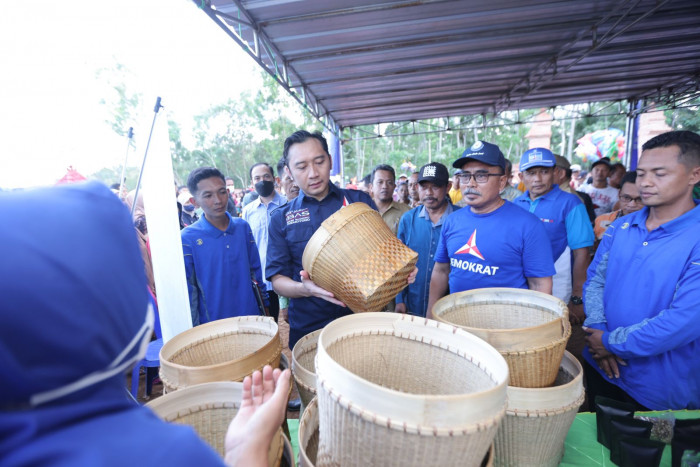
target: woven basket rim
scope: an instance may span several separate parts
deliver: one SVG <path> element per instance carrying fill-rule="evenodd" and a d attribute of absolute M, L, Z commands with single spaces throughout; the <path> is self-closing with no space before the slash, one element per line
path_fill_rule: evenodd
<path fill-rule="evenodd" d="M 562 336 L 545 345 L 521 350 L 498 351 L 503 355 L 514 356 L 520 356 L 529 355 L 546 352 L 560 345 L 562 341 L 568 341 L 572 332 L 571 324 L 567 321 L 562 321 L 564 332 Z"/>
<path fill-rule="evenodd" d="M 279 330 L 272 317 L 254 316 L 242 316 L 213 321 L 189 329 L 175 336 L 162 346 L 159 356 L 161 365 L 168 366 L 174 369 L 190 371 L 195 370 L 208 370 L 221 368 L 242 362 L 274 347 L 281 347 L 279 340 Z M 183 365 L 169 360 L 172 356 L 186 348 L 209 340 L 234 334 L 242 329 L 237 326 L 234 330 L 226 329 L 237 323 L 241 323 L 244 329 L 266 331 L 256 326 L 248 327 L 248 324 L 262 322 L 271 325 L 270 329 L 275 331 L 273 335 L 263 332 L 252 334 L 267 335 L 269 339 L 267 343 L 254 352 L 235 359 L 215 364 L 196 366 Z M 223 328 L 220 332 L 207 334 L 203 337 L 195 340 L 189 336 L 196 334 L 203 334 L 211 328 L 219 328 Z"/>
<path fill-rule="evenodd" d="M 316 373 L 311 371 L 302 365 L 301 365 L 296 356 L 306 353 L 314 345 L 316 350 L 318 346 L 318 338 L 322 330 L 323 329 L 319 329 L 303 336 L 295 345 L 291 352 L 292 356 L 292 361 L 291 366 L 292 372 L 298 382 L 301 381 L 306 386 L 311 386 L 311 381 L 313 381 L 313 385 L 315 388 Z"/>
<path fill-rule="evenodd" d="M 549 417 L 563 414 L 575 409 L 576 411 L 582 405 L 585 399 L 585 391 L 583 391 L 577 399 L 573 402 L 570 405 L 555 409 L 533 410 L 512 410 L 506 409 L 506 416 L 513 416 L 525 418 L 536 418 Z"/>
<path fill-rule="evenodd" d="M 480 334 L 501 334 L 505 335 L 521 333 L 535 333 L 551 326 L 560 319 L 568 320 L 568 308 L 563 301 L 551 295 L 527 289 L 511 288 L 483 288 L 453 293 L 439 299 L 433 307 L 433 318 L 438 321 L 458 326 L 470 332 L 476 332 Z M 516 328 L 480 328 L 453 323 L 446 320 L 443 316 L 446 312 L 455 307 L 455 301 L 462 305 L 468 304 L 475 305 L 491 304 L 495 305 L 502 304 L 535 305 L 541 310 L 550 311 L 554 317 L 552 320 L 532 326 L 527 326 Z M 523 296 L 542 303 L 522 303 Z M 544 306 L 545 302 L 551 306 Z M 521 296 L 519 301 L 517 295 Z"/>
<path fill-rule="evenodd" d="M 303 458 L 307 465 L 314 465 L 307 456 L 305 441 L 312 436 L 314 431 L 318 430 L 319 426 L 318 399 L 315 396 L 306 407 L 300 418 L 297 437 L 299 452 L 299 456 Z M 310 428 L 311 431 L 306 440 L 304 438 Z"/>
<path fill-rule="evenodd" d="M 369 312 L 342 317 L 328 324 L 320 335 L 316 359 L 317 371 L 317 387 L 323 386 L 327 391 L 338 394 L 340 404 L 347 399 L 349 408 L 368 415 L 373 419 L 385 419 L 390 423 L 399 423 L 401 428 L 427 426 L 421 417 L 440 412 L 443 417 L 460 419 L 461 424 L 465 426 L 488 419 L 492 414 L 505 409 L 505 392 L 508 379 L 508 366 L 502 355 L 486 342 L 456 327 L 424 318 L 393 313 L 379 313 Z M 437 346 L 469 360 L 484 372 L 494 384 L 491 388 L 470 393 L 441 395 L 427 394 L 412 394 L 384 387 L 356 375 L 332 359 L 326 351 L 326 347 L 340 339 L 364 334 L 369 335 L 389 335 Z M 325 368 L 334 375 L 335 383 L 342 386 L 343 397 L 328 381 Z M 442 420 L 453 427 L 457 422 Z M 443 340 L 434 343 L 431 337 Z"/>
<path fill-rule="evenodd" d="M 198 384 L 186 387 L 166 394 L 145 404 L 163 419 L 170 422 L 185 414 L 210 409 L 215 405 L 231 404 L 235 408 L 240 408 L 243 391 L 243 384 L 239 382 L 227 381 L 218 381 Z"/>

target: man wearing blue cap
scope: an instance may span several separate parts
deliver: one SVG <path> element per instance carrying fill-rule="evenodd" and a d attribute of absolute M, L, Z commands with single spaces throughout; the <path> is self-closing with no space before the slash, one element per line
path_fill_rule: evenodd
<path fill-rule="evenodd" d="M 552 277 L 555 272 L 549 240 L 542 224 L 535 216 L 502 199 L 499 195 L 507 182 L 505 171 L 505 158 L 497 145 L 477 140 L 452 166 L 460 170 L 460 187 L 467 207 L 455 212 L 445 220 L 435 256 L 436 263 L 432 272 L 428 305 L 428 318 L 435 302 L 448 292 L 453 293 L 466 290 L 491 287 L 506 287 L 530 289 L 547 293 L 552 292 Z"/>
<path fill-rule="evenodd" d="M 537 216 L 543 224 L 551 243 L 556 272 L 553 278 L 553 295 L 569 304 L 571 322 L 575 325 L 581 325 L 584 318 L 582 297 L 582 288 L 586 278 L 586 270 L 590 261 L 589 248 L 594 244 L 594 234 L 584 205 L 577 196 L 563 191 L 554 183 L 555 155 L 547 148 L 531 148 L 522 155 L 520 163 L 520 177 L 528 191 L 514 200 L 515 204 Z"/>

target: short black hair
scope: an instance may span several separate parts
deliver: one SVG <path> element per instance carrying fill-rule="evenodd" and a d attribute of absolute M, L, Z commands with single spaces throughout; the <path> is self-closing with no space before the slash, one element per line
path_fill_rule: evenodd
<path fill-rule="evenodd" d="M 612 173 L 619 169 L 621 169 L 624 171 L 626 171 L 627 170 L 623 163 L 618 162 L 618 163 L 613 164 L 610 169 L 610 173 Z"/>
<path fill-rule="evenodd" d="M 223 174 L 217 169 L 213 167 L 201 167 L 193 170 L 189 175 L 187 181 L 187 186 L 193 197 L 195 195 L 198 189 L 197 184 L 202 180 L 213 177 L 219 177 L 225 184 L 225 178 Z"/>
<path fill-rule="evenodd" d="M 318 140 L 326 154 L 330 155 L 327 141 L 320 131 L 316 131 L 312 133 L 305 130 L 298 130 L 284 140 L 283 158 L 285 166 L 289 166 L 289 159 L 288 161 L 290 147 L 294 144 L 302 143 L 312 138 Z"/>
<path fill-rule="evenodd" d="M 251 166 L 249 173 L 250 178 L 252 181 L 252 171 L 255 167 L 262 166 L 266 166 L 269 170 L 273 178 L 275 177 L 275 173 L 273 167 L 269 164 L 265 162 L 258 162 Z"/>
<path fill-rule="evenodd" d="M 663 147 L 678 146 L 680 149 L 678 160 L 689 168 L 700 166 L 700 135 L 691 131 L 671 131 L 656 136 L 645 143 L 642 147 L 642 151 Z"/>
<path fill-rule="evenodd" d="M 110 185 L 110 189 L 120 190 L 121 184 L 119 183 L 114 183 Z"/>
<path fill-rule="evenodd" d="M 371 185 L 372 174 L 367 174 L 366 176 L 362 178 L 361 182 L 365 183 L 367 185 Z"/>
<path fill-rule="evenodd" d="M 630 183 L 635 184 L 636 182 L 637 176 L 637 172 L 634 170 L 626 173 L 622 178 L 620 182 L 620 190 L 624 185 L 626 183 Z"/>
<path fill-rule="evenodd" d="M 396 176 L 394 168 L 389 165 L 385 164 L 378 164 L 372 171 L 370 177 L 370 184 L 374 184 L 373 183 L 375 177 L 375 173 L 379 170 L 390 172 L 393 178 L 396 179 Z"/>
<path fill-rule="evenodd" d="M 284 172 L 285 162 L 285 158 L 283 157 L 278 161 L 277 166 L 277 172 L 280 177 L 282 177 L 282 175 Z"/>

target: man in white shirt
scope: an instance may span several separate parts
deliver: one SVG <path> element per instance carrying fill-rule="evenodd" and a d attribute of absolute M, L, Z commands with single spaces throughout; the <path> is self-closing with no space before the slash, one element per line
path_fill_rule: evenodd
<path fill-rule="evenodd" d="M 609 158 L 603 157 L 592 164 L 591 170 L 592 180 L 592 184 L 584 184 L 579 187 L 579 191 L 586 193 L 591 197 L 593 203 L 596 216 L 611 212 L 618 199 L 618 190 L 608 184 L 608 178 L 611 166 Z"/>

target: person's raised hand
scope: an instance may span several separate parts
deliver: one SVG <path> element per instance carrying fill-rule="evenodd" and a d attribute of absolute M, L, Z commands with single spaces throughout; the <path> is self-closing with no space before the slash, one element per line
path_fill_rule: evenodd
<path fill-rule="evenodd" d="M 347 306 L 342 302 L 335 298 L 333 293 L 324 289 L 316 284 L 311 280 L 309 275 L 307 271 L 302 270 L 300 273 L 301 282 L 308 295 L 311 296 L 323 299 L 331 303 L 344 307 Z"/>
<path fill-rule="evenodd" d="M 236 415 L 230 424 L 225 437 L 225 460 L 228 465 L 266 466 L 269 447 L 273 439 L 286 415 L 286 408 L 291 375 L 290 370 L 273 369 L 268 365 L 261 371 L 254 372 L 252 376 L 247 376 L 243 382 L 243 393 L 241 405 Z"/>

